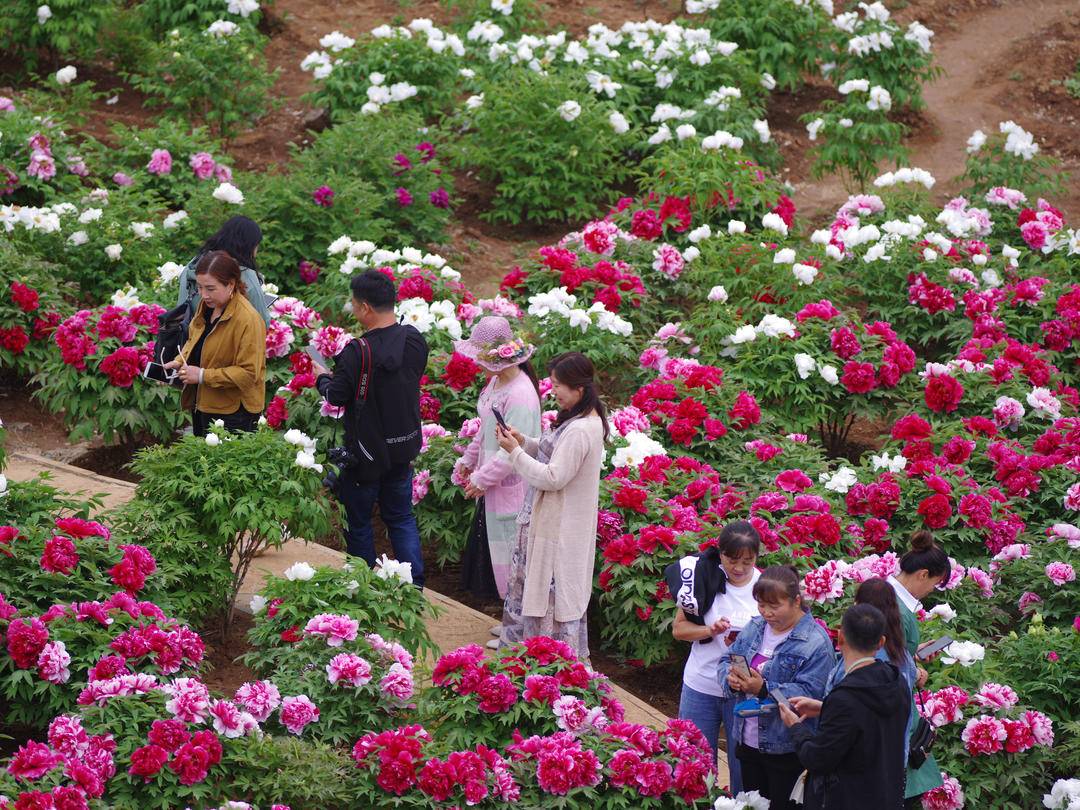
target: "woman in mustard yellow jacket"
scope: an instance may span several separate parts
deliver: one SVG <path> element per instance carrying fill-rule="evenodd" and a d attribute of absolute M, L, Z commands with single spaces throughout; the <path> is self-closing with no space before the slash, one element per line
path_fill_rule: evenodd
<path fill-rule="evenodd" d="M 178 369 L 179 378 L 184 384 L 181 401 L 184 408 L 192 410 L 194 435 L 204 436 L 213 420 L 221 419 L 228 430 L 253 431 L 265 405 L 265 327 L 262 317 L 248 301 L 239 263 L 224 251 L 212 251 L 203 255 L 196 266 L 195 277 L 201 301 L 191 321 L 188 339 L 178 358 L 165 366 Z"/>

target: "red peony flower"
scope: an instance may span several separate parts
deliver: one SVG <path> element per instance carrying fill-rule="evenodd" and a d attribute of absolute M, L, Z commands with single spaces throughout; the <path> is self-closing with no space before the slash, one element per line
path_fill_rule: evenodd
<path fill-rule="evenodd" d="M 37 292 L 26 285 L 16 281 L 12 281 L 10 287 L 12 301 L 24 312 L 28 313 L 33 311 L 39 307 L 39 297 Z"/>
<path fill-rule="evenodd" d="M 605 559 L 612 563 L 625 566 L 632 564 L 638 558 L 640 549 L 637 542 L 632 534 L 625 534 L 611 540 L 604 546 L 603 553 Z M 606 569 L 610 578 L 611 574 L 610 570 Z"/>
<path fill-rule="evenodd" d="M 655 240 L 661 237 L 663 233 L 662 221 L 657 213 L 650 209 L 639 209 L 633 213 L 631 220 L 631 233 L 638 238 L 648 240 Z"/>
<path fill-rule="evenodd" d="M 830 335 L 830 343 L 832 351 L 841 359 L 848 360 L 862 351 L 862 347 L 853 331 L 849 327 L 845 326 L 833 330 Z"/>
<path fill-rule="evenodd" d="M 857 394 L 867 393 L 875 389 L 877 385 L 874 366 L 869 363 L 858 362 L 849 360 L 844 367 L 841 382 L 849 392 Z"/>
<path fill-rule="evenodd" d="M 621 508 L 643 514 L 647 513 L 646 503 L 648 495 L 647 491 L 630 485 L 623 485 L 615 494 L 613 498 L 614 505 Z"/>
<path fill-rule="evenodd" d="M 294 625 L 281 633 L 280 636 L 281 640 L 287 643 L 296 643 L 302 640 L 303 636 L 298 625 Z"/>
<path fill-rule="evenodd" d="M 732 421 L 733 427 L 737 430 L 745 430 L 751 426 L 760 422 L 761 418 L 761 411 L 754 396 L 746 391 L 742 391 L 737 395 L 734 405 L 728 410 L 728 416 Z"/>
<path fill-rule="evenodd" d="M 674 232 L 683 233 L 688 229 L 692 221 L 692 217 L 689 205 L 690 197 L 683 197 L 667 196 L 662 204 L 659 214 L 659 218 L 662 224 L 673 217 L 679 221 L 673 227 Z"/>
<path fill-rule="evenodd" d="M 480 367 L 470 358 L 455 352 L 448 361 L 443 373 L 442 378 L 451 389 L 458 392 L 464 391 L 473 385 L 477 378 L 481 373 Z"/>
<path fill-rule="evenodd" d="M 528 275 L 520 266 L 514 266 L 502 279 L 499 286 L 500 292 L 505 292 L 514 291 L 523 288 Z"/>
<path fill-rule="evenodd" d="M 103 359 L 100 364 L 100 370 L 109 377 L 110 384 L 119 387 L 129 388 L 141 372 L 143 366 L 137 348 L 125 346 L 119 348 Z"/>
<path fill-rule="evenodd" d="M 774 482 L 777 487 L 787 492 L 801 492 L 812 486 L 813 482 L 803 471 L 796 469 L 792 469 L 784 471 L 777 475 Z"/>
<path fill-rule="evenodd" d="M 518 699 L 518 691 L 509 677 L 505 673 L 486 677 L 477 687 L 476 693 L 479 698 L 478 708 L 485 713 L 497 714 L 509 710 Z"/>
<path fill-rule="evenodd" d="M 924 397 L 927 407 L 936 412 L 952 412 L 956 410 L 962 398 L 964 391 L 963 385 L 951 375 L 938 375 L 928 379 L 924 392 Z"/>
<path fill-rule="evenodd" d="M 796 207 L 794 201 L 786 195 L 781 195 L 776 204 L 771 210 L 772 213 L 777 213 L 790 229 L 793 225 L 796 212 Z"/>
<path fill-rule="evenodd" d="M 131 765 L 128 772 L 133 776 L 142 777 L 145 782 L 149 782 L 165 765 L 169 758 L 169 751 L 155 744 L 150 744 L 139 748 L 132 752 L 131 759 Z"/>
<path fill-rule="evenodd" d="M 180 747 L 169 763 L 169 767 L 178 777 L 181 784 L 188 786 L 196 784 L 205 780 L 208 774 L 211 756 L 209 751 L 193 742 L 189 742 Z"/>
<path fill-rule="evenodd" d="M 17 779 L 30 781 L 38 779 L 60 764 L 62 758 L 55 754 L 48 745 L 30 740 L 16 751 L 8 767 L 8 772 Z"/>
<path fill-rule="evenodd" d="M 941 494 L 935 494 L 924 499 L 919 505 L 917 509 L 918 514 L 922 516 L 926 526 L 931 529 L 940 529 L 947 526 L 952 515 L 952 507 L 950 499 L 946 496 Z"/>
<path fill-rule="evenodd" d="M 891 437 L 899 441 L 920 440 L 928 438 L 933 432 L 932 426 L 924 419 L 916 414 L 910 414 L 896 421 L 891 432 Z"/>
<path fill-rule="evenodd" d="M 280 428 L 287 420 L 289 416 L 286 400 L 281 396 L 277 394 L 270 402 L 267 406 L 265 414 L 267 420 L 267 424 L 274 429 Z"/>
<path fill-rule="evenodd" d="M 15 355 L 21 355 L 31 340 L 21 326 L 15 326 L 8 328 L 0 328 L 0 346 L 10 351 Z"/>

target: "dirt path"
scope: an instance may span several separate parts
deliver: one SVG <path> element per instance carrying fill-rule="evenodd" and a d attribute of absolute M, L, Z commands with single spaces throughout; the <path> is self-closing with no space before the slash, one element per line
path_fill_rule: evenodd
<path fill-rule="evenodd" d="M 1012 0 L 967 14 L 953 30 L 939 32 L 934 41 L 934 60 L 945 74 L 924 88 L 926 125 L 908 143 L 911 165 L 930 171 L 939 182 L 935 189 L 944 195 L 958 187 L 952 180 L 964 170 L 967 137 L 977 128 L 989 133 L 996 131 L 999 123 L 1012 118 L 1032 132 L 1037 142 L 1044 143 L 1045 128 L 1067 126 L 1067 121 L 1042 120 L 1022 101 L 1019 84 L 1010 71 L 1021 68 L 1025 77 L 1039 74 L 1038 53 L 1030 54 L 1028 64 L 1018 62 L 1018 50 L 1041 32 L 1063 28 L 1079 14 L 1077 0 Z M 797 185 L 795 199 L 801 210 L 813 213 L 832 211 L 848 192 L 837 176 Z M 1065 198 L 1055 201 L 1074 223 L 1080 215 L 1080 183 L 1073 181 Z M 1080 164 L 1073 156 L 1066 158 L 1066 168 L 1075 172 Z"/>

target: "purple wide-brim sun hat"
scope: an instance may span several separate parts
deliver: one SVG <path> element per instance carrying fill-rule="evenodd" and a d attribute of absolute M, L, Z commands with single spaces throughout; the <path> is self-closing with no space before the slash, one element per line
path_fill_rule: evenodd
<path fill-rule="evenodd" d="M 456 352 L 471 359 L 484 369 L 493 373 L 497 373 L 528 360 L 536 350 L 534 346 L 515 336 L 507 319 L 500 316 L 485 316 L 476 323 L 468 339 L 455 341 L 454 346 Z"/>

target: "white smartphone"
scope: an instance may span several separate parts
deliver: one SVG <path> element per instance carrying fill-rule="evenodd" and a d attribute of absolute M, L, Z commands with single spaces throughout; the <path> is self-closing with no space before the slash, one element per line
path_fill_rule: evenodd
<path fill-rule="evenodd" d="M 325 357 L 320 354 L 317 349 L 310 345 L 309 345 L 304 348 L 305 353 L 307 353 L 316 364 L 325 368 L 329 368 L 329 365 Z"/>

